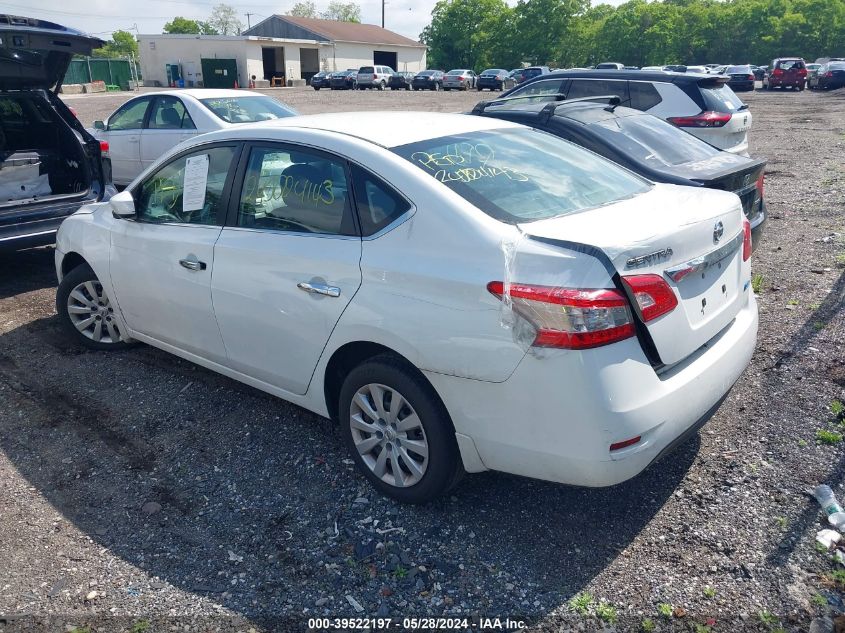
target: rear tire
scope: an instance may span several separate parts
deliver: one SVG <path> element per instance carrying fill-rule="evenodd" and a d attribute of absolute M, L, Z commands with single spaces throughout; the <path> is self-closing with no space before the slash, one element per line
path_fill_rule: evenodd
<path fill-rule="evenodd" d="M 126 348 L 129 344 L 121 338 L 125 331 L 123 324 L 118 321 L 115 315 L 115 308 L 93 270 L 88 264 L 81 264 L 63 277 L 56 294 L 56 309 L 63 328 L 70 337 L 85 347 L 95 350 L 113 350 Z"/>
<path fill-rule="evenodd" d="M 383 494 L 404 503 L 425 503 L 443 495 L 460 480 L 463 470 L 453 426 L 446 410 L 433 388 L 414 368 L 392 355 L 382 355 L 366 361 L 351 371 L 344 380 L 339 399 L 339 417 L 344 440 L 358 468 L 374 487 Z"/>

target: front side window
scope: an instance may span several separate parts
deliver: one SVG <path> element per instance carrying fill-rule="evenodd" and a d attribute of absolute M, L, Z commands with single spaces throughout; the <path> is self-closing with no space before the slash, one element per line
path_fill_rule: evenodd
<path fill-rule="evenodd" d="M 196 129 L 194 124 L 181 99 L 170 96 L 161 96 L 156 98 L 147 126 L 151 129 Z"/>
<path fill-rule="evenodd" d="M 151 223 L 177 223 L 207 225 L 218 225 L 225 185 L 236 149 L 233 145 L 200 150 L 180 157 L 165 165 L 143 182 L 136 196 L 136 220 Z"/>
<path fill-rule="evenodd" d="M 301 233 L 356 235 L 344 162 L 318 153 L 278 147 L 256 148 L 251 151 L 240 199 L 238 226 Z"/>
<path fill-rule="evenodd" d="M 615 202 L 648 191 L 651 185 L 645 180 L 584 149 L 549 134 L 534 129 L 513 129 L 482 131 L 438 138 L 393 148 L 395 152 L 489 215 L 503 222 L 514 224 L 562 216 Z"/>
<path fill-rule="evenodd" d="M 297 115 L 296 111 L 267 96 L 246 96 L 242 97 L 208 98 L 200 99 L 201 103 L 219 118 L 228 123 L 247 123 L 277 119 Z"/>
<path fill-rule="evenodd" d="M 132 101 L 126 104 L 113 114 L 108 123 L 108 130 L 113 131 L 141 129 L 143 126 L 145 116 L 150 99 L 145 98 Z"/>

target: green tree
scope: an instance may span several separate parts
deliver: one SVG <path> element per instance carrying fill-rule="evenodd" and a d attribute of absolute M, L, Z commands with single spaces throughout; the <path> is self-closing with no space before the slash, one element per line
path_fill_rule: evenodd
<path fill-rule="evenodd" d="M 506 36 L 505 26 L 512 11 L 504 0 L 439 0 L 433 10 L 431 24 L 423 30 L 420 36 L 421 41 L 429 46 L 429 67 L 447 70 L 458 68 L 467 68 L 479 71 L 494 65 L 493 54 L 498 45 L 497 38 Z"/>
<path fill-rule="evenodd" d="M 96 57 L 126 57 L 130 55 L 138 56 L 138 44 L 134 36 L 128 31 L 119 30 L 113 32 L 111 39 L 102 47 L 93 51 L 92 55 Z"/>
<path fill-rule="evenodd" d="M 286 14 L 297 17 L 314 18 L 319 18 L 316 3 L 312 0 L 304 0 L 296 3 Z"/>
<path fill-rule="evenodd" d="M 178 16 L 164 25 L 163 33 L 168 34 L 204 34 L 213 35 L 218 33 L 213 29 L 208 22 L 189 19 Z"/>
<path fill-rule="evenodd" d="M 238 17 L 236 10 L 231 5 L 221 4 L 215 5 L 207 22 L 210 27 L 218 34 L 223 35 L 236 35 L 240 34 L 244 27 L 243 23 Z"/>
<path fill-rule="evenodd" d="M 516 41 L 517 48 L 526 62 L 539 65 L 560 65 L 564 57 L 568 57 L 566 52 L 577 31 L 576 15 L 582 14 L 589 6 L 589 0 L 519 0 L 514 10 L 515 14 L 514 29 L 512 36 Z"/>
<path fill-rule="evenodd" d="M 323 19 L 357 23 L 361 23 L 361 7 L 354 2 L 343 2 L 340 0 L 332 0 L 329 4 L 326 11 L 322 12 L 319 16 Z"/>

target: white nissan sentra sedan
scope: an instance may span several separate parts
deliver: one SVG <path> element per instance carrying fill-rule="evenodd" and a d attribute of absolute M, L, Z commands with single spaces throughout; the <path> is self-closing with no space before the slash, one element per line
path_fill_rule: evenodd
<path fill-rule="evenodd" d="M 62 223 L 57 240 L 58 312 L 67 332 L 87 347 L 106 350 L 140 340 L 336 420 L 358 468 L 378 490 L 403 502 L 422 502 L 443 494 L 465 473 L 491 469 L 568 484 L 605 487 L 631 478 L 707 420 L 748 364 L 755 344 L 758 316 L 750 281 L 751 232 L 735 194 L 652 183 L 564 140 L 513 123 L 455 114 L 379 112 L 305 116 L 231 128 L 192 139 L 164 157 L 109 202 L 86 207 Z"/>

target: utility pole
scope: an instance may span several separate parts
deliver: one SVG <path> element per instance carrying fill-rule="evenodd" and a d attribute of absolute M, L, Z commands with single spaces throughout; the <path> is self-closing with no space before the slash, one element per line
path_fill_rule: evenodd
<path fill-rule="evenodd" d="M 248 12 L 244 14 L 247 16 L 248 25 L 248 29 L 252 28 L 251 27 L 250 19 L 251 15 L 256 15 L 253 13 Z"/>
<path fill-rule="evenodd" d="M 385 28 L 385 8 L 386 0 L 382 0 L 382 17 L 381 24 L 382 28 Z"/>

